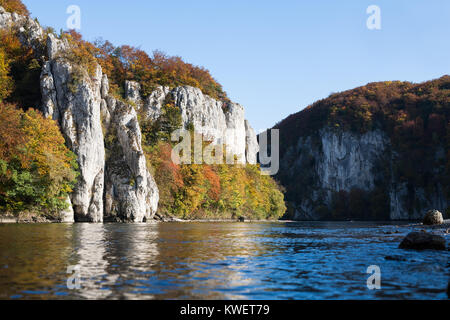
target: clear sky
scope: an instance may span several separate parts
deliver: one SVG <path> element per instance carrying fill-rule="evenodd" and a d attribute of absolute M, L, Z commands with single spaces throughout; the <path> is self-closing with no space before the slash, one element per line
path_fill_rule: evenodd
<path fill-rule="evenodd" d="M 52 26 L 57 30 L 66 29 L 67 9 L 68 5 L 78 5 L 81 9 L 81 32 L 87 40 L 94 40 L 100 37 L 117 45 L 127 44 L 139 47 L 150 53 L 155 49 L 159 49 L 171 55 L 179 55 L 187 62 L 206 67 L 223 86 L 232 100 L 241 104 L 246 108 L 246 116 L 257 131 L 270 127 L 290 114 L 298 111 L 333 92 L 338 92 L 375 81 L 400 80 L 419 82 L 436 78 L 450 73 L 450 0 L 311 0 L 307 1 L 291 0 L 266 1 L 262 0 L 173 0 L 169 1 L 137 0 L 23 0 L 33 14 L 44 26 Z M 365 11 L 369 5 L 378 5 L 381 10 L 381 30 L 369 30 L 365 24 L 369 16 Z"/>

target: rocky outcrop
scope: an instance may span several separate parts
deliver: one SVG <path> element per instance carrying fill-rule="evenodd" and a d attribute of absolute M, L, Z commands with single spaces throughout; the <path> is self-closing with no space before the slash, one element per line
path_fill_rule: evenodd
<path fill-rule="evenodd" d="M 294 219 L 299 220 L 318 220 L 322 217 L 315 212 L 319 204 L 327 205 L 331 204 L 333 192 L 349 191 L 355 188 L 363 190 L 371 190 L 374 186 L 375 175 L 372 170 L 386 148 L 387 138 L 382 132 L 378 131 L 369 132 L 363 135 L 358 135 L 348 132 L 341 133 L 330 129 L 322 129 L 316 137 L 309 136 L 301 138 L 295 147 L 290 147 L 280 160 L 280 171 L 285 179 L 295 179 L 299 175 L 309 177 L 310 184 L 304 186 L 305 190 L 304 195 L 300 201 L 294 203 L 295 208 Z"/>
<path fill-rule="evenodd" d="M 140 106 L 142 102 L 140 94 L 141 87 L 139 83 L 132 81 L 125 81 L 125 96 L 127 97 L 128 101 L 138 106 L 139 107 Z"/>
<path fill-rule="evenodd" d="M 247 120 L 245 120 L 246 140 L 246 155 L 247 163 L 252 164 L 256 164 L 257 162 L 257 154 L 259 151 L 259 145 L 257 139 L 256 133 Z"/>
<path fill-rule="evenodd" d="M 103 73 L 98 65 L 93 76 L 89 75 L 85 69 L 74 65 L 62 56 L 65 50 L 70 50 L 68 43 L 60 40 L 50 34 L 47 43 L 49 61 L 45 62 L 42 73 L 41 82 L 44 115 L 51 117 L 58 122 L 68 146 L 77 156 L 80 174 L 77 184 L 71 196 L 76 221 L 97 222 L 103 221 L 103 194 L 105 157 L 104 140 L 100 118 L 101 89 Z"/>
<path fill-rule="evenodd" d="M 143 99 L 138 96 L 140 86 L 136 83 L 132 82 L 127 82 L 126 87 L 126 98 L 139 106 L 143 104 L 142 109 L 147 118 L 153 120 L 157 120 L 160 116 L 165 102 L 168 98 L 180 109 L 183 127 L 188 128 L 191 124 L 199 134 L 203 134 L 205 138 L 218 144 L 226 144 L 228 153 L 237 156 L 237 163 L 256 163 L 256 155 L 258 151 L 257 145 L 256 134 L 245 119 L 244 108 L 240 105 L 232 102 L 224 104 L 222 101 L 218 101 L 202 93 L 200 89 L 188 86 L 184 86 L 171 89 L 167 87 L 159 87 L 142 103 Z"/>
<path fill-rule="evenodd" d="M 321 188 L 330 191 L 335 190 L 339 191 L 342 190 L 349 191 L 353 188 L 359 188 L 365 190 L 369 190 L 373 189 L 375 176 L 372 171 L 375 163 L 380 157 L 386 148 L 386 143 L 387 139 L 383 133 L 379 131 L 372 131 L 361 135 L 357 135 L 347 132 L 338 133 L 330 130 L 323 130 L 320 135 L 322 148 L 320 158 L 316 166 Z"/>
<path fill-rule="evenodd" d="M 10 29 L 18 31 L 19 36 L 21 43 L 25 46 L 30 46 L 36 51 L 37 55 L 44 54 L 44 47 L 43 42 L 45 33 L 43 29 L 39 24 L 39 23 L 30 17 L 22 16 L 15 13 L 6 12 L 4 8 L 0 6 L 0 29 Z"/>
<path fill-rule="evenodd" d="M 297 220 L 321 220 L 320 208 L 329 207 L 331 203 L 333 194 L 342 191 L 349 192 L 355 189 L 372 192 L 381 182 L 389 200 L 390 211 L 386 217 L 392 220 L 399 220 L 422 219 L 422 212 L 420 208 L 409 209 L 405 200 L 411 191 L 405 182 L 397 181 L 393 172 L 393 165 L 396 155 L 392 150 L 390 139 L 384 131 L 375 130 L 360 134 L 327 128 L 323 128 L 317 134 L 300 138 L 296 145 L 290 146 L 283 154 L 280 160 L 280 171 L 279 178 L 283 184 L 287 180 L 290 184 L 288 188 L 288 199 L 294 212 L 290 218 Z M 417 201 L 425 208 L 435 207 L 444 210 L 449 206 L 441 187 L 437 185 L 437 191 L 431 195 L 426 193 L 422 188 L 416 187 L 413 191 Z M 292 181 L 297 181 L 296 185 L 301 185 L 301 189 L 292 187 L 296 183 Z"/>
<path fill-rule="evenodd" d="M 398 248 L 402 249 L 406 249 L 423 250 L 427 249 L 440 250 L 446 250 L 446 244 L 445 239 L 441 236 L 432 234 L 425 232 L 412 232 L 405 237 Z"/>
<path fill-rule="evenodd" d="M 72 203 L 69 196 L 66 200 L 67 206 L 68 206 L 67 209 L 64 210 L 60 212 L 60 222 L 65 223 L 73 223 L 75 222 L 75 218 Z"/>
<path fill-rule="evenodd" d="M 414 187 L 412 191 L 408 189 L 408 182 L 401 182 L 393 179 L 389 188 L 390 210 L 390 216 L 392 220 L 421 220 L 423 217 L 423 208 L 427 209 L 430 208 L 439 208 L 443 213 L 450 206 L 450 202 L 446 197 L 442 185 L 437 185 L 433 193 L 427 193 L 425 189 L 420 187 Z M 415 208 L 409 209 L 405 201 L 409 196 L 410 193 L 414 194 L 417 203 L 421 203 L 421 208 Z"/>
<path fill-rule="evenodd" d="M 44 114 L 58 121 L 69 147 L 77 155 L 80 173 L 80 177 L 71 197 L 76 222 L 102 222 L 105 216 L 106 220 L 141 222 L 153 217 L 156 211 L 159 198 L 157 186 L 147 169 L 145 157 L 141 144 L 141 135 L 136 113 L 133 107 L 108 96 L 109 86 L 107 76 L 103 74 L 98 64 L 94 75 L 89 75 L 83 67 L 73 65 L 64 55 L 64 51 L 71 49 L 68 43 L 49 34 L 47 46 L 49 60 L 45 63 L 41 78 L 41 84 Z M 113 131 L 117 138 L 112 146 L 113 156 L 105 158 L 104 129 Z"/>
<path fill-rule="evenodd" d="M 444 219 L 443 218 L 442 213 L 437 210 L 431 210 L 427 212 L 424 218 L 423 223 L 425 225 L 441 225 L 444 223 Z"/>
<path fill-rule="evenodd" d="M 105 219 L 109 221 L 123 221 L 144 222 L 153 217 L 157 210 L 159 197 L 158 189 L 154 180 L 147 168 L 145 155 L 142 148 L 141 141 L 141 133 L 135 109 L 129 105 L 109 97 L 107 101 L 108 110 L 111 117 L 107 130 L 115 139 L 109 151 L 109 155 L 106 162 L 106 181 L 105 204 Z"/>

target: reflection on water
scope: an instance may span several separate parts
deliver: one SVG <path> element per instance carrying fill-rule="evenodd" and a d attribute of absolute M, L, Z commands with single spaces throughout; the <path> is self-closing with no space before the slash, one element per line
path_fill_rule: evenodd
<path fill-rule="evenodd" d="M 399 241 L 414 227 L 363 223 L 172 223 L 168 224 L 103 224 L 47 225 L 0 225 L 0 299 L 387 299 L 446 299 L 445 290 L 450 273 L 449 252 L 428 251 L 420 252 L 397 249 Z M 382 290 L 369 291 L 366 286 L 368 265 L 379 265 L 382 273 Z M 67 266 L 80 265 L 82 289 L 68 290 L 67 285 Z"/>

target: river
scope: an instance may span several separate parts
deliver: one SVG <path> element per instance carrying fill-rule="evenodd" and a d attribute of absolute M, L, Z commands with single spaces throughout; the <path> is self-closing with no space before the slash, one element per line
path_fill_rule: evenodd
<path fill-rule="evenodd" d="M 447 299 L 445 291 L 450 275 L 450 251 L 415 251 L 398 249 L 399 242 L 409 232 L 419 227 L 408 224 L 348 222 L 291 222 L 231 223 L 164 223 L 142 224 L 34 224 L 26 225 L 16 224 L 0 225 L 0 299 L 258 299 Z M 367 268 L 373 265 L 380 267 L 381 289 L 369 290 L 367 286 Z M 68 273 L 68 266 L 77 266 L 69 270 L 76 273 Z"/>

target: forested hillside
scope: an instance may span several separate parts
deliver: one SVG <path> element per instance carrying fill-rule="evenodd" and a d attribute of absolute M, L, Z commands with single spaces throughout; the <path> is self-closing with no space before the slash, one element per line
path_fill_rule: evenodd
<path fill-rule="evenodd" d="M 308 212 L 316 212 L 316 217 L 375 219 L 389 218 L 389 212 L 402 201 L 403 217 L 414 216 L 434 204 L 444 207 L 450 196 L 450 76 L 446 75 L 438 79 L 418 84 L 395 81 L 373 83 L 351 90 L 334 94 L 327 98 L 317 102 L 300 112 L 292 115 L 275 126 L 281 130 L 281 159 L 285 159 L 289 163 L 293 147 L 308 137 L 328 159 L 335 159 L 336 167 L 328 170 L 327 177 L 335 177 L 345 179 L 345 171 L 350 168 L 338 163 L 338 155 L 332 152 L 342 152 L 342 133 L 346 133 L 363 146 L 368 146 L 365 151 L 363 147 L 353 152 L 362 152 L 359 157 L 368 161 L 373 161 L 371 172 L 359 172 L 364 175 L 371 175 L 375 185 L 371 189 L 357 181 L 348 181 L 330 191 L 332 195 L 327 200 L 316 198 Z M 311 188 L 320 189 L 316 184 L 322 181 L 315 168 L 321 167 L 319 156 L 310 155 L 310 159 L 302 159 L 302 168 L 297 168 L 295 173 L 288 167 L 281 171 L 278 177 L 287 190 L 288 201 L 299 203 L 314 193 Z M 379 147 L 383 150 L 379 155 L 364 156 L 377 147 L 376 143 L 370 141 L 366 143 L 357 140 L 375 132 L 380 138 Z M 341 137 L 332 143 L 323 139 L 325 128 L 332 136 Z M 345 155 L 351 158 L 359 156 L 349 152 Z M 396 200 L 395 193 L 400 189 L 401 196 Z M 330 179 L 322 184 L 332 184 Z M 334 145 L 330 152 L 327 145 Z M 342 167 L 346 170 L 337 173 Z"/>

